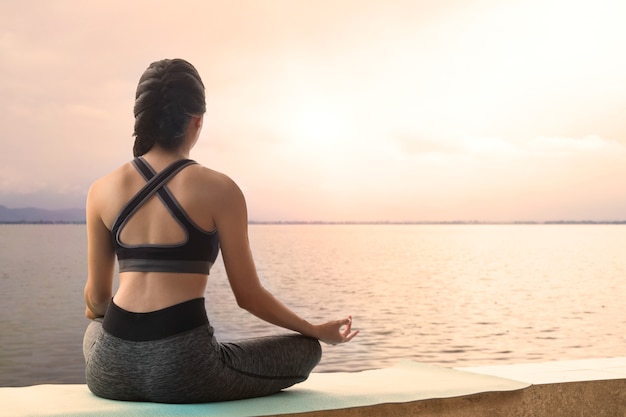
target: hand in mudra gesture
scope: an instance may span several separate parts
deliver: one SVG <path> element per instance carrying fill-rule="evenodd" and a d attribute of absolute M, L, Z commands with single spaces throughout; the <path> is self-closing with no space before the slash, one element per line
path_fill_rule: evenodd
<path fill-rule="evenodd" d="M 332 321 L 316 326 L 316 337 L 321 341 L 328 344 L 333 345 L 349 342 L 360 332 L 357 330 L 352 331 L 352 316 L 349 316 L 343 319 Z"/>

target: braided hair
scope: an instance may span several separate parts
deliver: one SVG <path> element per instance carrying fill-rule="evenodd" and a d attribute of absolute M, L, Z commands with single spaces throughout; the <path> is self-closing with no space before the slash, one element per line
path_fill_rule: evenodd
<path fill-rule="evenodd" d="M 153 63 L 149 66 L 140 78 L 136 92 L 134 110 L 135 122 L 133 135 L 135 139 L 133 153 L 135 157 L 143 155 L 151 149 L 155 143 L 168 150 L 177 149 L 182 143 L 188 125 L 192 115 L 203 115 L 206 110 L 204 86 L 196 69 L 188 62 L 182 59 L 165 59 Z"/>

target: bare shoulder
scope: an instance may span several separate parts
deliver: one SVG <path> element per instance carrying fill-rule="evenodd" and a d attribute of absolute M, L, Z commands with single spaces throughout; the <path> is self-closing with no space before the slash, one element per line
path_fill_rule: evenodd
<path fill-rule="evenodd" d="M 96 197 L 97 197 L 103 194 L 107 194 L 113 190 L 118 190 L 126 188 L 129 185 L 131 177 L 132 168 L 130 163 L 127 163 L 99 178 L 92 183 L 89 193 Z"/>
<path fill-rule="evenodd" d="M 134 184 L 132 183 L 137 182 L 137 176 L 132 176 L 133 168 L 129 162 L 94 181 L 89 188 L 87 199 L 87 210 L 98 215 L 108 225 L 123 205 L 128 199 Z"/>
<path fill-rule="evenodd" d="M 186 168 L 173 178 L 169 185 L 179 203 L 183 206 L 187 213 L 197 224 L 206 230 L 211 230 L 216 227 L 222 218 L 229 213 L 238 212 L 245 212 L 245 200 L 239 186 L 228 176 L 220 172 L 198 164 Z"/>
<path fill-rule="evenodd" d="M 237 195 L 242 193 L 238 185 L 228 175 L 201 165 L 194 166 L 193 178 L 192 182 L 194 187 L 199 187 L 199 191 L 206 195 L 210 195 L 214 194 L 218 197 L 226 197 L 229 195 Z"/>

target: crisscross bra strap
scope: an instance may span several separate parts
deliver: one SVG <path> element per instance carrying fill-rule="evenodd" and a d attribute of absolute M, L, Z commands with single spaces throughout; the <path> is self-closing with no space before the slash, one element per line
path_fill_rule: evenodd
<path fill-rule="evenodd" d="M 161 199 L 168 209 L 187 229 L 197 227 L 189 219 L 174 197 L 169 191 L 165 185 L 156 190 L 156 191 L 160 199 Z M 141 156 L 133 160 L 134 165 L 147 181 L 153 178 L 156 174 L 150 166 Z"/>
<path fill-rule="evenodd" d="M 154 171 L 145 160 L 141 157 L 136 157 L 132 162 L 132 163 L 135 167 L 142 175 L 146 181 L 148 181 L 157 174 Z"/>
<path fill-rule="evenodd" d="M 121 227 L 132 214 L 153 195 L 157 192 L 174 176 L 185 167 L 192 164 L 196 164 L 195 161 L 188 159 L 179 160 L 171 164 L 156 175 L 147 167 L 143 161 L 138 163 L 139 158 L 133 161 L 135 165 L 146 178 L 150 178 L 145 185 L 125 206 L 118 216 L 111 230 L 116 240 L 119 240 L 119 232 Z"/>

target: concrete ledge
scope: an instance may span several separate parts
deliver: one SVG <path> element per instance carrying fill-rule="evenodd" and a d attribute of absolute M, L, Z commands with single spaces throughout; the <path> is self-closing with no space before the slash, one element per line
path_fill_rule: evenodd
<path fill-rule="evenodd" d="M 621 357 L 609 358 L 589 359 L 519 364 L 491 366 L 468 367 L 456 368 L 460 370 L 507 378 L 534 384 L 542 384 L 587 381 L 618 379 L 626 379 L 626 357 Z"/>
<path fill-rule="evenodd" d="M 500 417 L 617 417 L 626 416 L 626 380 L 591 381 L 537 385 L 518 391 L 481 393 L 453 398 L 429 399 L 406 403 L 392 403 L 338 410 L 328 410 L 304 413 L 282 415 L 281 417 L 387 417 L 475 417 L 479 416 Z"/>
<path fill-rule="evenodd" d="M 605 359 L 451 369 L 407 362 L 391 368 L 351 373 L 330 373 L 312 374 L 309 380 L 280 394 L 262 398 L 221 403 L 178 405 L 146 403 L 129 403 L 105 400 L 93 396 L 84 385 L 44 385 L 14 388 L 0 388 L 0 400 L 3 417 L 38 416 L 108 416 L 204 416 L 246 417 L 255 416 L 313 417 L 400 416 L 440 417 L 499 416 L 513 417 L 530 416 L 534 417 L 563 416 L 626 417 L 626 358 Z"/>

